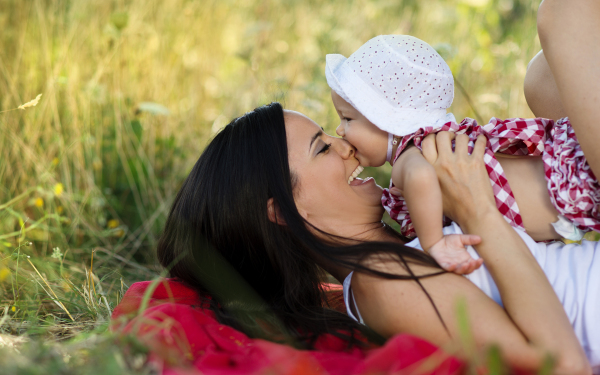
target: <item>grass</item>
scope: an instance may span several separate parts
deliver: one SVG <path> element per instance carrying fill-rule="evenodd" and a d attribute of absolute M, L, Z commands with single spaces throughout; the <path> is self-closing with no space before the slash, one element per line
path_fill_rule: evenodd
<path fill-rule="evenodd" d="M 153 250 L 175 193 L 209 138 L 232 118 L 259 105 L 278 99 L 288 108 L 304 112 L 332 133 L 338 123 L 324 75 L 325 53 L 350 54 L 372 36 L 394 33 L 412 34 L 434 45 L 448 62 L 462 90 L 457 89 L 452 110 L 458 119 L 467 116 L 483 120 L 494 117 L 531 116 L 521 92 L 527 62 L 540 49 L 534 24 L 538 0 L 411 0 L 397 1 L 337 0 L 333 1 L 219 0 L 79 0 L 3 0 L 0 16 L 0 259 L 0 333 L 1 345 L 0 366 L 5 374 L 20 373 L 146 373 L 154 371 L 145 364 L 146 351 L 130 339 L 116 337 L 106 331 L 109 315 L 131 283 L 158 276 Z M 389 169 L 367 170 L 384 186 L 389 180 Z M 43 94 L 36 106 L 11 111 L 39 95 Z M 120 344 L 133 348 L 126 352 L 116 349 Z"/>

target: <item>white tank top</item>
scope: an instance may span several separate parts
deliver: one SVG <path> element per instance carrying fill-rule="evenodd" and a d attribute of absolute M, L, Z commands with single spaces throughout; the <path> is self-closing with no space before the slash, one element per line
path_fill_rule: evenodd
<path fill-rule="evenodd" d="M 537 243 L 522 230 L 514 229 L 522 238 L 547 276 L 566 312 L 576 334 L 588 358 L 595 374 L 600 374 L 600 242 L 595 242 L 583 240 L 581 245 L 577 244 L 565 244 L 561 242 L 554 242 L 549 244 Z M 497 303 L 502 306 L 502 301 L 497 287 L 485 265 L 470 274 L 465 276 Z M 352 271 L 343 282 L 343 288 L 344 298 L 348 315 L 363 324 L 363 320 L 357 308 L 351 288 L 351 280 L 353 273 Z M 444 234 L 462 234 L 461 228 L 453 222 L 450 226 L 444 228 Z M 405 245 L 422 250 L 418 238 Z M 478 259 L 480 255 L 469 245 L 468 250 L 473 259 Z M 349 303 L 353 303 L 357 316 L 353 314 Z"/>

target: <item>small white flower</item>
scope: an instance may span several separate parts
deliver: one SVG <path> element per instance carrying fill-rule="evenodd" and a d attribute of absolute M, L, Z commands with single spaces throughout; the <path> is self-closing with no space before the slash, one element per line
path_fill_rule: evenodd
<path fill-rule="evenodd" d="M 51 257 L 56 259 L 60 259 L 64 256 L 63 255 L 59 247 L 55 247 L 54 249 L 53 247 L 53 252 L 51 256 Z"/>

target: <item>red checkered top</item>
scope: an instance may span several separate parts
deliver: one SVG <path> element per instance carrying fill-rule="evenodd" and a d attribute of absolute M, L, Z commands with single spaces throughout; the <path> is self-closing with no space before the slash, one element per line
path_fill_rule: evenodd
<path fill-rule="evenodd" d="M 473 151 L 474 143 L 479 135 L 485 135 L 488 141 L 484 157 L 486 168 L 489 175 L 498 209 L 512 226 L 524 229 L 522 219 L 514 196 L 500 164 L 493 153 L 501 153 L 511 155 L 534 155 L 538 156 L 543 154 L 546 140 L 546 129 L 553 126 L 554 121 L 540 118 L 528 119 L 517 118 L 502 120 L 493 117 L 488 124 L 481 126 L 473 119 L 466 118 L 459 124 L 452 122 L 448 122 L 439 129 L 423 128 L 412 134 L 403 137 L 397 150 L 394 162 L 411 141 L 420 149 L 422 141 L 427 134 L 447 131 L 469 135 L 469 152 Z M 392 219 L 396 220 L 401 226 L 402 234 L 409 237 L 415 235 L 414 227 L 410 218 L 405 200 L 400 196 L 390 195 L 389 189 L 385 189 L 382 198 L 382 203 Z M 390 188 L 394 184 L 390 182 Z"/>
<path fill-rule="evenodd" d="M 587 162 L 573 129 L 568 118 L 563 118 L 556 121 L 553 126 L 547 127 L 546 139 L 543 157 L 549 195 L 554 207 L 564 216 L 573 222 L 576 226 L 584 231 L 593 230 L 600 233 L 600 185 Z"/>

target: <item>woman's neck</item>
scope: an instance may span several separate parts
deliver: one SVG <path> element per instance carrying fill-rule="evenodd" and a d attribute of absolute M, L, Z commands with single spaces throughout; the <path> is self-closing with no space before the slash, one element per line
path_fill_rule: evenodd
<path fill-rule="evenodd" d="M 355 241 L 367 242 L 371 241 L 378 242 L 391 242 L 400 244 L 404 244 L 404 241 L 403 241 L 392 233 L 383 222 L 368 224 L 363 231 L 350 237 L 353 241 L 351 241 L 347 244 L 355 244 Z M 337 264 L 321 261 L 321 266 L 342 284 L 344 280 L 353 269 Z"/>
<path fill-rule="evenodd" d="M 354 236 L 352 236 L 352 239 L 363 241 L 391 242 L 393 242 L 401 244 L 405 244 L 401 239 L 394 235 L 383 221 L 374 223 L 368 225 L 365 231 Z"/>

